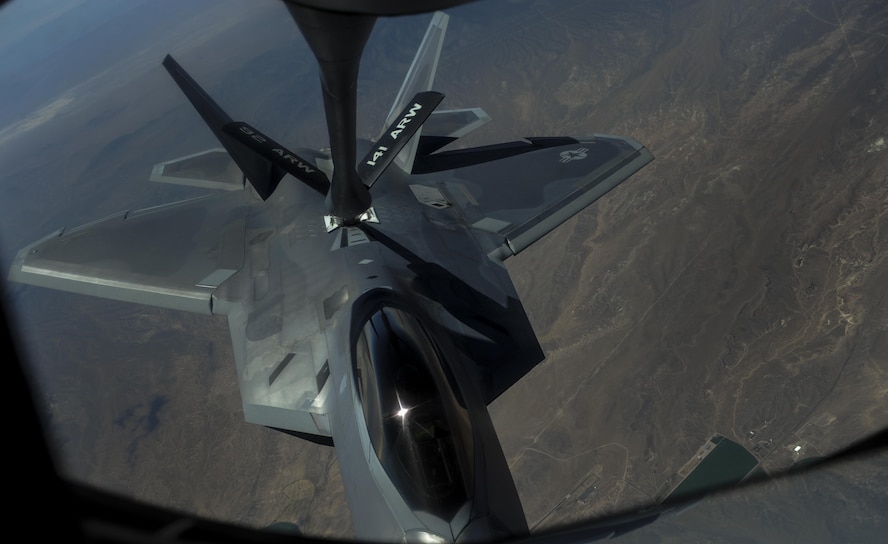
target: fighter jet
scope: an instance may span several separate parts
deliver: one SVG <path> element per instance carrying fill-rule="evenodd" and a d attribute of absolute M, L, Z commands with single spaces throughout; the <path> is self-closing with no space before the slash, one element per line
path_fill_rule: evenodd
<path fill-rule="evenodd" d="M 370 540 L 440 542 L 488 540 L 528 533 L 521 503 L 486 407 L 545 357 L 503 263 L 549 233 L 651 161 L 653 156 L 632 138 L 595 134 L 579 137 L 534 137 L 485 147 L 443 149 L 490 120 L 481 108 L 439 108 L 445 96 L 432 90 L 449 16 L 435 12 L 377 140 L 355 139 L 357 74 L 361 53 L 378 15 L 421 10 L 409 2 L 358 2 L 361 13 L 326 11 L 304 4 L 286 3 L 319 63 L 331 150 L 289 149 L 255 126 L 231 119 L 170 55 L 163 64 L 223 146 L 156 165 L 150 179 L 213 189 L 208 196 L 120 214 L 75 228 L 64 228 L 20 250 L 12 265 L 10 280 L 130 302 L 228 317 L 245 420 L 335 447 L 357 538 Z"/>

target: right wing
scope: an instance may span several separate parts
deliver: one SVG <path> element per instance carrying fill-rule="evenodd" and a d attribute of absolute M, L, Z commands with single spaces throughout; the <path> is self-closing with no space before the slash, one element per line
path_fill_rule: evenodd
<path fill-rule="evenodd" d="M 214 294 L 218 287 L 235 275 L 244 265 L 245 219 L 252 195 L 247 191 L 236 191 L 135 211 L 128 211 L 72 229 L 63 229 L 22 249 L 13 261 L 9 276 L 10 280 L 45 287 L 112 299 L 208 314 L 213 314 Z"/>
<path fill-rule="evenodd" d="M 286 295 L 280 265 L 286 259 L 269 255 L 248 225 L 250 205 L 260 203 L 250 191 L 237 191 L 131 212 L 124 212 L 77 228 L 63 229 L 19 251 L 9 272 L 12 281 L 117 300 L 201 313 L 227 315 L 230 329 L 245 418 L 249 422 L 282 429 L 311 440 L 329 443 L 330 432 L 325 400 L 321 396 L 327 373 L 324 333 L 310 304 Z"/>

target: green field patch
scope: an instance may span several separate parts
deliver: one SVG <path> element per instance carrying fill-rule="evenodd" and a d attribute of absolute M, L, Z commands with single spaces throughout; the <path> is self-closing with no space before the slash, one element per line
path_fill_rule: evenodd
<path fill-rule="evenodd" d="M 710 441 L 715 445 L 711 452 L 702 459 L 698 465 L 670 494 L 664 502 L 678 501 L 720 488 L 736 485 L 747 477 L 752 470 L 758 465 L 758 460 L 751 453 L 738 443 L 721 436 L 716 435 Z"/>

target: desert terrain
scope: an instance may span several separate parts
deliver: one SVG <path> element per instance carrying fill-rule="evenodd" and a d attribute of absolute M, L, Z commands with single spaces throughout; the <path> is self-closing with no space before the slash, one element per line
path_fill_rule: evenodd
<path fill-rule="evenodd" d="M 888 128 L 888 10 L 882 1 L 811 0 L 731 3 L 697 0 L 633 3 L 490 0 L 454 9 L 436 81 L 448 107 L 480 106 L 495 120 L 466 139 L 472 146 L 533 136 L 616 134 L 634 137 L 652 151 L 655 161 L 507 265 L 548 358 L 489 407 L 532 530 L 542 531 L 656 502 L 678 483 L 678 473 L 715 432 L 741 444 L 756 456 L 764 473 L 779 474 L 807 459 L 824 457 L 888 426 Z M 5 283 L 4 295 L 61 471 L 71 478 L 173 508 L 256 527 L 289 520 L 308 534 L 347 539 L 352 533 L 334 450 L 244 423 L 226 319 L 211 318 Z M 146 20 L 140 4 L 97 26 L 95 33 L 15 71 L 14 110 L 0 110 L 0 204 L 0 261 L 6 268 L 19 248 L 65 225 L 77 225 L 116 212 L 194 196 L 202 191 L 147 182 L 152 164 L 218 145 L 158 63 L 170 51 L 225 109 L 292 147 L 327 145 L 315 65 L 295 26 L 275 2 L 193 5 L 179 18 Z M 377 133 L 426 26 L 427 16 L 380 21 L 367 48 L 361 75 L 359 136 Z M 854 508 L 786 509 L 786 517 L 845 512 L 843 533 L 810 533 L 808 542 L 831 541 L 884 521 L 886 469 L 865 478 L 847 474 L 862 500 Z M 114 34 L 131 56 L 103 61 L 50 87 L 42 71 L 99 58 L 104 31 L 140 23 L 160 30 Z M 675 525 L 643 531 L 648 542 L 680 540 Z M 730 529 L 754 540 L 767 523 L 753 513 L 747 527 Z M 725 537 L 725 526 L 697 535 L 715 542 Z M 793 525 L 779 525 L 770 536 L 793 536 Z"/>

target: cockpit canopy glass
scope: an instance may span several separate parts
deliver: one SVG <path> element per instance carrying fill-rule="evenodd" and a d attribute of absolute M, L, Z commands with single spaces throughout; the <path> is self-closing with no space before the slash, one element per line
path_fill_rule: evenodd
<path fill-rule="evenodd" d="M 428 511 L 447 521 L 471 498 L 474 467 L 471 423 L 465 408 L 458 403 L 459 394 L 453 390 L 435 343 L 417 318 L 405 310 L 384 306 L 373 313 L 363 325 L 355 345 L 355 376 L 371 443 L 380 462 L 411 508 Z"/>

